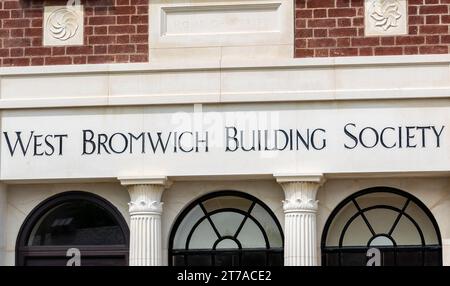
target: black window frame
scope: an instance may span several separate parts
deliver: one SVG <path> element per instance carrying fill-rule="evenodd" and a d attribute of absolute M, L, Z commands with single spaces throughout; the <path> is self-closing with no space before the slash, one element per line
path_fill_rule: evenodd
<path fill-rule="evenodd" d="M 211 266 L 215 266 L 216 256 L 222 254 L 234 255 L 238 257 L 239 264 L 242 264 L 244 255 L 253 252 L 264 252 L 266 266 L 270 266 L 270 255 L 281 255 L 284 261 L 284 234 L 281 225 L 272 210 L 261 200 L 247 193 L 231 190 L 224 190 L 210 193 L 204 195 L 190 203 L 178 216 L 170 231 L 168 253 L 168 265 L 173 267 L 173 261 L 175 256 L 184 256 L 184 266 L 189 266 L 188 259 L 189 256 L 202 255 L 209 254 L 211 261 Z M 199 224 L 207 219 L 218 237 L 212 249 L 192 250 L 186 249 L 194 231 Z M 282 243 L 282 247 L 271 247 L 267 235 L 259 222 L 254 218 L 250 214 L 257 203 L 261 207 L 272 217 L 281 236 Z M 248 249 L 242 248 L 241 244 L 237 241 L 237 237 L 248 218 L 256 224 L 263 234 L 266 246 L 265 248 L 254 248 Z M 221 212 L 233 212 L 238 213 L 244 216 L 243 220 L 240 224 L 234 236 L 221 236 L 211 219 L 211 216 Z M 180 225 L 192 209 L 199 205 L 203 212 L 203 216 L 197 221 L 191 229 L 185 244 L 185 249 L 181 250 L 177 249 L 173 249 L 175 236 Z M 252 201 L 249 209 L 245 211 L 235 208 L 222 208 L 208 212 L 202 203 L 210 199 L 219 197 L 240 197 Z M 219 250 L 215 249 L 218 243 L 225 239 L 230 239 L 236 242 L 238 249 L 234 250 Z"/>

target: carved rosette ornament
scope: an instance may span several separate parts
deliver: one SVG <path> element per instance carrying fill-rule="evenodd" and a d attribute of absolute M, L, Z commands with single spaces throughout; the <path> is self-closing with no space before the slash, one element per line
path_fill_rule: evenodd
<path fill-rule="evenodd" d="M 365 36 L 402 35 L 408 33 L 407 22 L 408 15 L 407 0 L 365 0 Z"/>
<path fill-rule="evenodd" d="M 78 22 L 79 16 L 77 11 L 70 7 L 63 7 L 56 10 L 51 13 L 47 20 L 47 26 L 53 38 L 63 41 L 65 41 L 75 36 L 79 28 L 79 20 Z"/>
<path fill-rule="evenodd" d="M 385 31 L 393 27 L 398 27 L 398 20 L 403 16 L 400 12 L 400 4 L 398 0 L 372 0 L 369 14 L 375 21 L 375 26 L 380 27 Z"/>
<path fill-rule="evenodd" d="M 60 46 L 79 45 L 83 45 L 84 31 L 84 5 L 68 5 L 62 6 L 44 6 L 43 33 L 43 46 Z"/>

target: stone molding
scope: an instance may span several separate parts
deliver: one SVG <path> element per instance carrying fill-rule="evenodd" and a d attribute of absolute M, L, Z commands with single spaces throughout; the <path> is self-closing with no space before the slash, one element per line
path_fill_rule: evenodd
<path fill-rule="evenodd" d="M 277 182 L 281 185 L 285 193 L 285 199 L 283 202 L 283 208 L 285 213 L 292 212 L 316 212 L 318 208 L 318 202 L 316 199 L 317 189 L 324 183 L 325 179 L 322 174 L 314 174 L 310 175 L 307 174 L 303 175 L 276 175 Z"/>
<path fill-rule="evenodd" d="M 162 194 L 166 188 L 170 188 L 171 182 L 165 177 L 148 177 L 144 178 L 136 177 L 129 177 L 127 178 L 119 178 L 122 185 L 127 187 L 130 195 L 129 211 L 131 216 L 132 215 L 153 214 L 160 215 L 162 212 L 163 203 L 161 201 Z"/>

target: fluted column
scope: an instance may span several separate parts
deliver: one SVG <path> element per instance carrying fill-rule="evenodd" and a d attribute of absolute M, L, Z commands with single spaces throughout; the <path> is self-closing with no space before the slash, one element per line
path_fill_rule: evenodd
<path fill-rule="evenodd" d="M 130 245 L 129 262 L 130 266 L 158 266 L 162 265 L 161 227 L 162 204 L 161 199 L 163 191 L 168 188 L 170 184 L 166 177 L 156 177 L 154 178 L 120 178 L 122 185 L 127 186 L 131 200 L 129 204 L 130 222 Z"/>
<path fill-rule="evenodd" d="M 318 207 L 318 202 L 316 198 L 317 191 L 324 181 L 323 175 L 318 174 L 316 175 L 282 175 L 276 176 L 278 182 L 283 188 L 285 195 L 285 199 L 283 202 L 283 207 L 285 215 L 285 239 L 284 254 L 285 266 L 317 266 L 317 242 L 316 215 Z"/>

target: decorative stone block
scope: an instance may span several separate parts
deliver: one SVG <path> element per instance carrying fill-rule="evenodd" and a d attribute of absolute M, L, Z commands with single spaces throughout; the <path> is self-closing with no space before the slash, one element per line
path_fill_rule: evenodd
<path fill-rule="evenodd" d="M 408 33 L 408 26 L 407 28 L 408 19 L 407 0 L 365 0 L 365 36 L 382 36 L 403 35 Z"/>
<path fill-rule="evenodd" d="M 43 34 L 43 46 L 64 46 L 83 45 L 84 27 L 84 10 L 82 5 L 68 5 L 66 6 L 46 6 L 44 9 Z"/>
<path fill-rule="evenodd" d="M 215 51 L 224 57 L 230 54 L 240 55 L 245 54 L 252 55 L 256 53 L 264 53 L 264 57 L 277 57 L 281 56 L 292 57 L 293 51 L 294 1 L 276 0 L 247 0 L 243 1 L 203 0 L 181 0 L 177 1 L 151 0 L 149 7 L 150 22 L 149 43 L 153 59 L 157 58 L 166 51 L 165 56 L 185 59 L 185 55 L 179 54 L 189 48 L 189 58 L 197 56 L 204 57 L 206 49 Z"/>

